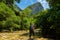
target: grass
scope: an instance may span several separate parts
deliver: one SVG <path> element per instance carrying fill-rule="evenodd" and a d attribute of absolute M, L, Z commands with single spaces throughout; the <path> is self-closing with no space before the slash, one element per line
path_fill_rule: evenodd
<path fill-rule="evenodd" d="M 0 33 L 0 40 L 28 40 L 29 38 L 29 31 L 28 31 L 22 30 L 24 31 L 20 31 L 10 32 L 4 32 Z M 45 38 L 41 37 L 41 38 L 36 37 L 36 40 L 53 40 L 51 39 Z M 25 36 L 25 34 L 26 34 L 26 35 Z"/>

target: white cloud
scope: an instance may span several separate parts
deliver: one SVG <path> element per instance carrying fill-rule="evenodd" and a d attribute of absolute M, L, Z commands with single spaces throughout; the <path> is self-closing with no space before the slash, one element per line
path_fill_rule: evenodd
<path fill-rule="evenodd" d="M 45 0 L 36 0 L 39 2 L 43 2 Z"/>
<path fill-rule="evenodd" d="M 41 0 L 36 0 L 39 2 L 41 2 Z"/>
<path fill-rule="evenodd" d="M 36 0 L 41 3 L 44 8 L 44 9 L 49 8 L 49 4 L 45 1 L 47 0 Z"/>
<path fill-rule="evenodd" d="M 37 0 L 37 1 L 42 3 L 46 3 L 46 0 Z"/>

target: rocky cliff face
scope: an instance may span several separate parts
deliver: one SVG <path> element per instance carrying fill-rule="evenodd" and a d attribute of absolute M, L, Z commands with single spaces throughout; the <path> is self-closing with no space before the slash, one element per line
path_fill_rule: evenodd
<path fill-rule="evenodd" d="M 32 10 L 33 15 L 34 14 L 37 13 L 45 9 L 43 7 L 39 2 L 36 3 L 28 7 Z"/>

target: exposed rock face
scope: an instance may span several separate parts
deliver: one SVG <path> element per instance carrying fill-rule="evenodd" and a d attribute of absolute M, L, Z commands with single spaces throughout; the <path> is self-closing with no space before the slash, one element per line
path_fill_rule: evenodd
<path fill-rule="evenodd" d="M 31 9 L 33 14 L 37 13 L 43 10 L 44 10 L 44 9 L 40 2 L 38 2 L 28 7 Z"/>

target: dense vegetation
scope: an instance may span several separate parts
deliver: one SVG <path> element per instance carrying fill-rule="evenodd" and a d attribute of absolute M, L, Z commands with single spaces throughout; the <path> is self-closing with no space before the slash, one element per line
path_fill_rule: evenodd
<path fill-rule="evenodd" d="M 9 31 L 17 30 L 28 29 L 31 21 L 32 23 L 34 21 L 32 16 L 29 15 L 33 15 L 31 13 L 31 10 L 28 8 L 26 8 L 26 9 L 22 11 L 18 11 L 18 9 L 14 6 L 13 5 L 11 9 L 11 6 L 10 6 L 3 2 L 0 2 L 0 31 L 5 30 L 11 30 Z M 13 8 L 14 8 L 14 9 L 13 10 Z M 15 10 L 15 8 L 16 8 L 16 9 Z"/>
<path fill-rule="evenodd" d="M 49 4 L 50 7 L 51 8 L 45 11 L 39 12 L 37 17 L 34 17 L 38 20 L 36 22 L 37 26 L 41 28 L 42 29 L 42 33 L 44 37 L 45 36 L 49 35 L 53 37 L 58 38 L 57 36 L 59 35 L 60 37 L 60 20 L 59 22 L 60 18 L 59 19 L 60 15 L 60 1 L 58 0 L 47 0 Z"/>
<path fill-rule="evenodd" d="M 7 30 L 13 31 L 13 30 L 22 30 L 22 29 L 28 29 L 30 25 L 30 22 L 34 22 L 36 26 L 36 28 L 40 28 L 42 32 L 43 36 L 50 35 L 50 36 L 53 35 L 55 37 L 57 33 L 59 35 L 60 34 L 60 18 L 59 17 L 60 17 L 60 1 L 59 0 L 53 0 L 53 1 L 52 0 L 47 0 L 48 3 L 49 3 L 50 9 L 44 10 L 43 11 L 39 12 L 36 14 L 35 15 L 32 15 L 31 10 L 29 8 L 27 8 L 22 11 L 19 11 L 19 12 L 13 9 L 14 8 L 14 6 L 12 7 L 7 5 L 6 3 L 4 3 L 4 1 L 2 2 L 2 0 L 0 0 L 0 31 L 1 31 L 5 29 Z M 18 0 L 19 1 L 19 0 Z M 10 4 L 11 5 L 11 4 Z M 14 4 L 13 4 L 14 5 Z M 31 15 L 32 15 L 32 16 Z"/>

